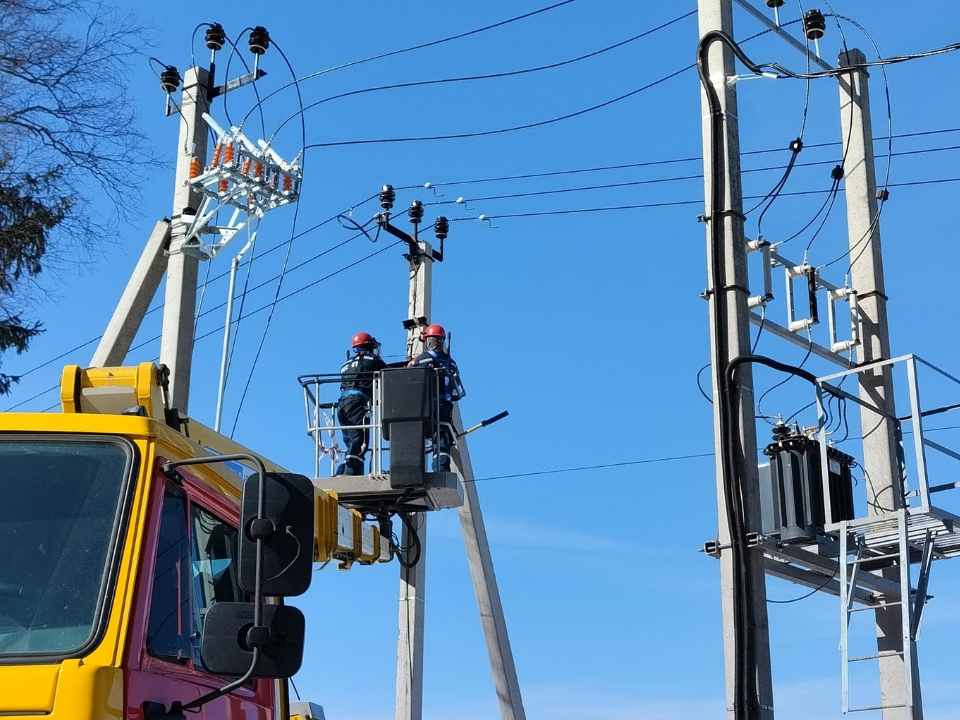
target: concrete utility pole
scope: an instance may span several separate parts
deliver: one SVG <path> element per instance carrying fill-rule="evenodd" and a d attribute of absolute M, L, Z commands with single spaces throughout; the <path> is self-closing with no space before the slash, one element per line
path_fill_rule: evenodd
<path fill-rule="evenodd" d="M 502 720 L 525 720 L 525 713 L 481 510 L 466 440 L 460 437 L 452 457 L 464 487 L 464 502 L 459 511 L 466 552 L 476 595 Z M 420 720 L 422 716 L 422 681 L 425 604 L 424 598 L 427 513 L 415 513 L 411 519 L 417 530 L 421 548 L 419 561 L 413 568 L 401 570 L 396 699 L 396 720 Z M 418 253 L 409 255 L 410 282 L 408 299 L 407 342 L 407 359 L 413 359 L 424 349 L 420 335 L 432 316 L 432 273 L 434 253 L 430 244 L 417 238 Z M 453 424 L 460 431 L 463 427 L 459 407 L 454 405 Z M 404 525 L 402 546 L 410 548 L 412 538 Z M 414 553 L 407 549 L 404 559 L 409 561 Z"/>
<path fill-rule="evenodd" d="M 207 156 L 207 126 L 202 117 L 209 107 L 209 72 L 203 68 L 191 67 L 185 74 L 180 107 L 182 118 L 180 129 L 176 169 L 169 256 L 167 266 L 160 358 L 170 369 L 170 402 L 183 413 L 187 413 L 195 329 L 196 291 L 198 277 L 199 257 L 181 252 L 187 231 L 203 198 L 188 185 L 191 161 L 195 156 L 204 167 Z"/>
<path fill-rule="evenodd" d="M 422 716 L 423 672 L 423 650 L 425 607 L 425 583 L 427 532 L 427 512 L 411 514 L 411 521 L 417 529 L 420 546 L 420 558 L 412 568 L 401 567 L 395 715 L 396 720 L 420 720 Z M 432 284 L 433 254 L 429 243 L 421 241 L 417 243 L 420 255 L 409 254 L 410 278 L 408 300 L 407 343 L 407 361 L 422 353 L 423 343 L 420 337 L 432 309 Z M 404 560 L 408 562 L 416 557 L 412 535 L 404 524 L 402 535 L 402 547 L 408 549 L 404 551 Z"/>
<path fill-rule="evenodd" d="M 464 503 L 459 509 L 460 521 L 493 676 L 502 720 L 525 720 L 525 713 L 488 541 L 466 440 L 461 438 L 454 456 L 454 461 L 459 469 L 464 488 Z M 463 425 L 459 407 L 455 405 L 453 416 L 454 426 L 462 431 Z"/>
<path fill-rule="evenodd" d="M 856 293 L 862 326 L 862 341 L 858 347 L 858 362 L 862 364 L 891 358 L 879 226 L 877 220 L 878 204 L 867 70 L 854 70 L 839 77 L 841 113 L 841 126 L 845 163 L 845 194 L 847 205 L 849 242 L 851 250 L 851 284 Z M 895 423 L 876 412 L 861 406 L 864 472 L 868 495 L 868 511 L 871 516 L 881 516 L 894 513 L 904 505 L 903 486 Z M 913 708 L 903 707 L 906 696 L 901 609 L 898 605 L 876 610 L 881 696 L 884 720 L 921 720 L 922 711 L 916 643 L 906 650 L 913 656 Z M 895 416 L 892 370 L 887 367 L 860 374 L 859 395 L 863 402 Z M 858 48 L 840 54 L 839 67 L 867 62 L 866 57 Z M 899 582 L 899 568 L 888 568 L 889 578 Z"/>
<path fill-rule="evenodd" d="M 734 55 L 723 43 L 714 42 L 710 48 L 708 70 L 718 93 L 724 116 L 724 176 L 726 207 L 719 210 L 732 210 L 724 216 L 722 277 L 709 277 L 710 294 L 709 301 L 711 320 L 718 311 L 718 295 L 724 295 L 726 337 L 715 337 L 715 324 L 711 321 L 711 356 L 713 372 L 714 427 L 720 429 L 720 394 L 724 385 L 718 355 L 724 346 L 727 359 L 750 354 L 749 315 L 747 304 L 747 272 L 743 220 L 737 101 L 736 89 L 726 84 L 726 78 L 735 74 Z M 747 532 L 759 531 L 761 525 L 752 375 L 747 365 L 738 369 L 737 423 L 734 429 L 741 441 L 736 461 L 743 486 L 743 500 Z M 759 707 L 756 718 L 772 720 L 774 713 L 763 559 L 762 554 L 747 551 L 747 582 L 752 586 L 752 625 L 744 630 L 754 640 L 757 686 L 750 689 Z M 739 599 L 734 594 L 733 552 L 722 550 L 720 558 L 727 711 L 727 718 L 734 719 L 736 661 L 734 619 L 734 608 Z M 734 37 L 732 0 L 698 0 L 699 37 L 715 29 Z M 731 541 L 727 519 L 722 460 L 725 453 L 738 452 L 738 448 L 723 448 L 719 430 L 715 438 L 719 532 L 719 546 L 728 548 Z M 709 204 L 712 184 L 710 110 L 706 95 L 702 92 L 705 196 Z M 707 232 L 708 258 L 713 254 L 709 226 Z M 707 207 L 707 217 L 715 209 Z"/>
<path fill-rule="evenodd" d="M 170 222 L 163 220 L 157 223 L 149 238 L 103 336 L 90 362 L 90 367 L 109 367 L 122 365 L 163 276 L 167 263 L 165 254 L 170 240 Z"/>

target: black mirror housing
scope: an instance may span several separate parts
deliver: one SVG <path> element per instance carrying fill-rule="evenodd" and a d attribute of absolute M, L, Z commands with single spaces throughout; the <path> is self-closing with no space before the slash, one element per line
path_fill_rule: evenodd
<path fill-rule="evenodd" d="M 205 614 L 201 645 L 201 657 L 205 670 L 215 675 L 240 677 L 249 671 L 253 657 L 253 649 L 248 642 L 248 634 L 254 623 L 254 603 L 221 602 L 213 605 Z M 261 625 L 269 632 L 269 638 L 261 647 L 261 654 L 252 674 L 253 678 L 279 679 L 293 677 L 301 666 L 304 644 L 305 620 L 301 611 L 294 607 L 270 604 L 262 607 Z"/>
<path fill-rule="evenodd" d="M 312 577 L 312 570 L 315 512 L 315 490 L 312 481 L 302 475 L 267 472 L 264 478 L 264 517 L 268 522 L 258 521 L 259 473 L 247 478 L 243 487 L 239 557 L 239 584 L 244 591 L 252 595 L 256 594 L 256 539 L 254 534 L 259 531 L 263 537 L 263 562 L 261 570 L 261 592 L 266 597 L 287 597 L 303 594 L 309 587 Z"/>

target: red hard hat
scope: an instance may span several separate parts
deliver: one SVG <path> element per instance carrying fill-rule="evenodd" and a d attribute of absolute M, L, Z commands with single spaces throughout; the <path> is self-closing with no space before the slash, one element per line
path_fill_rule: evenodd
<path fill-rule="evenodd" d="M 432 324 L 427 326 L 423 333 L 422 337 L 425 339 L 431 337 L 437 337 L 444 338 L 446 337 L 446 333 L 443 327 L 438 324 Z"/>
<path fill-rule="evenodd" d="M 367 345 L 380 345 L 373 336 L 366 332 L 358 332 L 352 337 L 351 347 L 354 348 Z"/>

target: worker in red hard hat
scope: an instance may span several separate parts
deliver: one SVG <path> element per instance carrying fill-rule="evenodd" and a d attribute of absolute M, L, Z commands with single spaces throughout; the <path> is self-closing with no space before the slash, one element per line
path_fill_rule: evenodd
<path fill-rule="evenodd" d="M 439 394 L 438 399 L 438 425 L 434 434 L 434 460 L 431 469 L 435 471 L 450 472 L 450 451 L 455 439 L 452 417 L 453 403 L 463 398 L 466 394 L 461 381 L 457 365 L 448 352 L 446 346 L 446 332 L 440 324 L 432 324 L 426 327 L 421 337 L 424 343 L 424 351 L 413 362 L 414 367 L 436 368 L 438 375 Z"/>
<path fill-rule="evenodd" d="M 368 418 L 372 404 L 372 391 L 374 374 L 386 366 L 379 354 L 380 343 L 368 332 L 358 332 L 353 336 L 347 362 L 341 368 L 341 394 L 337 406 L 338 419 L 341 426 L 346 426 L 341 432 L 346 449 L 343 461 L 336 469 L 335 475 L 364 475 L 364 457 L 369 441 L 369 429 L 355 426 L 369 425 Z"/>

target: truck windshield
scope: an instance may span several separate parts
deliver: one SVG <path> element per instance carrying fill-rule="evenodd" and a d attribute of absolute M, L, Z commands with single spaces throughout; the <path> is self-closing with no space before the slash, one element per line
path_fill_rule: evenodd
<path fill-rule="evenodd" d="M 122 495 L 132 451 L 118 441 L 58 437 L 54 439 L 18 436 L 0 436 L 0 656 L 47 655 L 68 655 L 84 648 L 96 634 L 108 572 L 117 536 Z"/>

